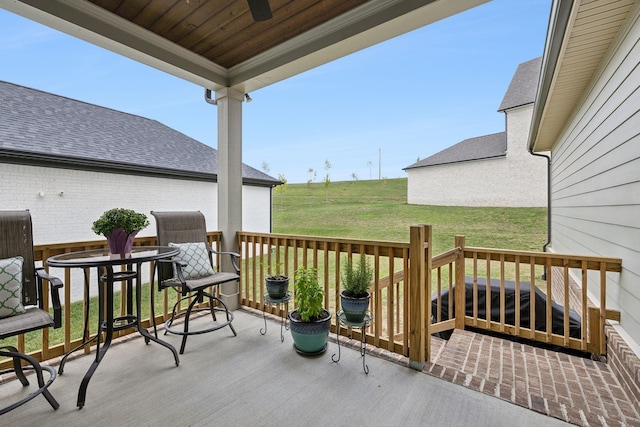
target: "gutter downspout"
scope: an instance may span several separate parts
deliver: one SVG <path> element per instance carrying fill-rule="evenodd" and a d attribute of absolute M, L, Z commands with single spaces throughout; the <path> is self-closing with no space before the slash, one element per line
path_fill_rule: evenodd
<path fill-rule="evenodd" d="M 548 247 L 551 243 L 551 160 L 550 156 L 545 154 L 541 154 L 533 152 L 531 147 L 529 147 L 528 150 L 530 154 L 534 156 L 546 158 L 547 162 L 547 240 L 542 247 L 542 251 L 546 252 Z M 545 264 L 542 279 L 546 281 L 546 266 Z"/>

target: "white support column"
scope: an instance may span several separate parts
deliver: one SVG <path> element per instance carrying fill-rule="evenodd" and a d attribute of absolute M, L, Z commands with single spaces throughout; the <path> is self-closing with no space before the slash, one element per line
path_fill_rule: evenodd
<path fill-rule="evenodd" d="M 226 88 L 216 92 L 216 99 L 218 110 L 218 219 L 218 229 L 222 231 L 222 251 L 238 252 L 237 231 L 242 230 L 242 111 L 243 93 L 229 88 Z M 236 310 L 239 306 L 239 283 L 233 282 L 221 285 L 220 290 L 221 298 L 230 310 Z M 233 267 L 227 257 L 223 257 L 222 271 L 233 271 Z"/>

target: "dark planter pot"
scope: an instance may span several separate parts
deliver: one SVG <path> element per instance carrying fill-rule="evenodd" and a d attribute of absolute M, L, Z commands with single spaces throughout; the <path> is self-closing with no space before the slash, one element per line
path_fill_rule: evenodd
<path fill-rule="evenodd" d="M 276 276 L 277 278 L 265 278 L 266 289 L 268 294 L 271 299 L 283 299 L 286 295 L 288 291 L 289 283 L 289 277 L 285 276 Z"/>
<path fill-rule="evenodd" d="M 347 321 L 355 323 L 361 323 L 364 319 L 369 306 L 370 296 L 368 292 L 366 297 L 351 297 L 344 294 L 342 290 L 340 294 L 341 302 L 341 307 Z"/>
<path fill-rule="evenodd" d="M 297 310 L 293 310 L 288 313 L 288 317 L 290 324 L 290 329 L 296 351 L 301 354 L 306 355 L 315 355 L 323 353 L 326 349 L 328 345 L 327 343 L 330 329 L 332 316 L 328 310 L 324 309 L 320 320 L 309 322 L 304 322 L 300 320 L 297 314 Z"/>
<path fill-rule="evenodd" d="M 108 236 L 106 236 L 109 248 L 110 253 L 119 255 L 123 257 L 131 253 L 134 239 L 138 232 L 137 230 L 130 234 L 126 234 L 123 228 L 117 228 L 111 232 Z"/>

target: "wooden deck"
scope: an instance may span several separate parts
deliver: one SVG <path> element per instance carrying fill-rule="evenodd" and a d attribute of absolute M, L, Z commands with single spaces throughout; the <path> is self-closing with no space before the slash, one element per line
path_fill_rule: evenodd
<path fill-rule="evenodd" d="M 512 426 L 515 421 L 521 426 L 562 425 L 566 423 L 505 401 L 368 354 L 366 360 L 371 373 L 364 375 L 360 354 L 356 350 L 343 347 L 340 363 L 333 363 L 330 356 L 338 350 L 334 341 L 325 354 L 312 358 L 300 356 L 294 350 L 289 332 L 285 331 L 285 342 L 280 341 L 280 324 L 269 322 L 266 336 L 259 335 L 264 321 L 252 311 L 235 311 L 234 325 L 239 334 L 235 338 L 228 329 L 189 338 L 180 366 L 176 367 L 168 350 L 153 343 L 148 345 L 136 334 L 113 345 L 89 384 L 86 406 L 79 411 L 75 406 L 79 384 L 94 355 L 76 357 L 66 365 L 64 375 L 58 377 L 50 389 L 62 406 L 54 412 L 42 396 L 0 418 L 1 425 L 94 426 L 196 426 L 343 425 L 410 426 L 437 425 Z M 0 406 L 25 391 L 16 381 L 0 385 Z M 165 336 L 166 340 L 179 345 L 178 336 Z"/>

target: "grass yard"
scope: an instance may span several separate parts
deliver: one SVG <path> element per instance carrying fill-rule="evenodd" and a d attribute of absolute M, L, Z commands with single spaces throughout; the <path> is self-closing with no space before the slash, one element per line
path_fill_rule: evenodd
<path fill-rule="evenodd" d="M 465 235 L 467 245 L 492 248 L 541 251 L 547 237 L 547 208 L 518 208 L 423 206 L 407 204 L 407 178 L 378 180 L 333 182 L 326 186 L 322 183 L 290 184 L 275 188 L 273 198 L 273 233 L 279 233 L 408 242 L 410 225 L 429 224 L 433 226 L 434 256 L 453 247 L 455 234 Z"/>
<path fill-rule="evenodd" d="M 406 201 L 407 179 L 387 179 L 382 180 L 333 182 L 326 187 L 321 183 L 303 184 L 290 184 L 275 188 L 273 199 L 273 232 L 278 233 L 390 241 L 408 242 L 410 225 L 429 224 L 433 226 L 434 256 L 453 248 L 455 234 L 465 234 L 467 246 L 539 251 L 546 240 L 546 208 L 482 208 L 408 205 Z M 82 336 L 82 302 L 73 303 L 71 326 L 73 339 Z M 29 351 L 39 348 L 41 341 L 41 332 L 26 333 L 26 346 Z M 146 283 L 142 293 L 143 318 L 149 315 L 149 291 Z M 97 298 L 91 300 L 91 326 L 93 331 L 97 322 Z M 49 338 L 51 343 L 63 342 L 63 329 L 52 330 Z M 158 314 L 162 309 L 162 297 L 157 293 L 155 303 Z M 15 344 L 16 338 L 3 341 L 4 345 Z M 116 297 L 116 310 L 119 310 L 119 297 Z M 171 302 L 175 302 L 173 294 Z"/>

